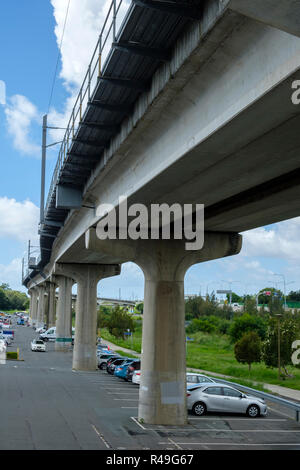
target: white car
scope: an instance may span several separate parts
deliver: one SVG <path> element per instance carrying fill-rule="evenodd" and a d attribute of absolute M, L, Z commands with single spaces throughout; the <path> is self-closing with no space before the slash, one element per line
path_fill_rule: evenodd
<path fill-rule="evenodd" d="M 0 340 L 3 340 L 5 342 L 6 346 L 10 346 L 12 342 L 12 340 L 10 336 L 0 333 Z"/>
<path fill-rule="evenodd" d="M 206 376 L 202 374 L 197 373 L 193 373 L 187 372 L 186 374 L 186 378 L 187 386 L 192 385 L 199 385 L 203 383 L 207 383 L 214 382 L 216 381 Z"/>
<path fill-rule="evenodd" d="M 52 327 L 43 333 L 40 333 L 40 339 L 47 342 L 48 341 L 56 341 L 56 327 Z M 75 329 L 76 328 L 72 327 L 72 339 L 74 342 L 75 333 Z"/>
<path fill-rule="evenodd" d="M 34 351 L 41 351 L 45 352 L 46 350 L 46 346 L 44 342 L 42 340 L 38 339 L 34 339 L 31 343 L 31 350 Z"/>
<path fill-rule="evenodd" d="M 133 372 L 132 379 L 132 383 L 139 384 L 140 384 L 141 371 L 140 370 L 136 370 Z"/>
<path fill-rule="evenodd" d="M 46 328 L 44 327 L 38 327 L 40 328 L 36 328 L 36 332 L 39 333 L 45 333 L 46 332 Z"/>

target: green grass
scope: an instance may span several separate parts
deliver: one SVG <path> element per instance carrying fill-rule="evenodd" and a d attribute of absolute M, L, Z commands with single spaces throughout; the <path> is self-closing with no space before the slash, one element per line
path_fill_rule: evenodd
<path fill-rule="evenodd" d="M 288 369 L 289 373 L 293 374 L 295 378 L 288 378 L 284 380 L 278 380 L 278 374 L 277 369 L 272 368 L 267 368 L 264 363 L 252 364 L 250 373 L 248 366 L 237 362 L 234 356 L 234 347 L 230 342 L 228 337 L 226 336 L 208 334 L 199 332 L 193 336 L 195 341 L 187 344 L 187 367 L 192 368 L 201 369 L 226 375 L 237 378 L 241 384 L 241 380 L 262 382 L 263 383 L 275 384 L 295 389 L 300 390 L 300 369 L 289 366 Z"/>
<path fill-rule="evenodd" d="M 229 337 L 225 335 L 211 334 L 199 332 L 191 336 L 195 341 L 187 343 L 187 368 L 202 369 L 211 372 L 219 373 L 233 377 L 232 381 L 236 380 L 242 385 L 253 387 L 257 389 L 264 390 L 262 385 L 254 385 L 253 382 L 267 383 L 300 390 L 300 368 L 290 366 L 286 369 L 295 377 L 282 380 L 278 380 L 278 372 L 276 368 L 267 368 L 264 363 L 252 364 L 250 373 L 247 366 L 237 362 L 234 356 L 234 345 L 230 343 Z M 103 338 L 117 345 L 141 353 L 141 346 L 142 330 L 140 326 L 133 335 L 133 347 L 130 340 L 117 339 L 113 336 L 105 329 L 100 330 Z"/>
<path fill-rule="evenodd" d="M 142 328 L 141 326 L 136 328 L 135 332 L 133 333 L 133 337 L 126 340 L 121 338 L 117 338 L 109 333 L 109 332 L 106 328 L 102 328 L 101 331 L 101 337 L 106 340 L 112 342 L 112 343 L 125 348 L 141 353 L 141 344 L 142 332 Z"/>
<path fill-rule="evenodd" d="M 134 355 L 121 350 L 117 350 L 115 352 L 117 353 L 121 356 L 132 358 L 140 359 L 138 357 Z"/>

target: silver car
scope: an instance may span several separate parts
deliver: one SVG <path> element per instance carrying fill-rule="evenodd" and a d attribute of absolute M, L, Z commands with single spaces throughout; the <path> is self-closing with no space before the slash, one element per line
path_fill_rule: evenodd
<path fill-rule="evenodd" d="M 211 378 L 207 377 L 207 376 L 202 374 L 196 373 L 187 372 L 186 375 L 186 380 L 187 386 L 194 385 L 194 386 L 203 384 L 204 383 L 215 383 L 216 381 Z"/>
<path fill-rule="evenodd" d="M 250 417 L 267 416 L 267 406 L 264 400 L 253 396 L 247 395 L 232 387 L 219 384 L 213 385 L 214 386 L 206 384 L 196 387 L 189 387 L 187 391 L 187 408 L 192 411 L 195 415 L 200 416 L 204 415 L 207 412 L 218 412 L 241 413 L 245 414 Z"/>

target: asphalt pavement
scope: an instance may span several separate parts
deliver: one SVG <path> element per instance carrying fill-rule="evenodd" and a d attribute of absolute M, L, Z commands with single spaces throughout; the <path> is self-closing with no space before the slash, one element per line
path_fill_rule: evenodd
<path fill-rule="evenodd" d="M 267 417 L 254 419 L 239 415 L 209 415 L 202 417 L 189 416 L 189 424 L 185 427 L 148 425 L 139 423 L 137 419 L 139 387 L 108 374 L 104 371 L 86 372 L 72 372 L 72 350 L 66 353 L 56 352 L 53 343 L 47 343 L 46 353 L 30 351 L 30 343 L 33 338 L 38 336 L 32 328 L 14 325 L 15 335 L 14 345 L 9 350 L 15 350 L 19 347 L 21 361 L 9 361 L 4 365 L 0 365 L 0 403 L 1 409 L 0 432 L 0 450 L 134 450 L 149 449 L 153 450 L 242 449 L 300 449 L 300 426 L 281 408 L 272 409 Z"/>

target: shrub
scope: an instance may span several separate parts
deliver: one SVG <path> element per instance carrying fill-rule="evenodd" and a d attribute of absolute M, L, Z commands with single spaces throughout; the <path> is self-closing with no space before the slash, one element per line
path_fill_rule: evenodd
<path fill-rule="evenodd" d="M 241 363 L 247 363 L 249 367 L 249 372 L 251 369 L 251 364 L 254 362 L 261 362 L 261 340 L 259 336 L 256 332 L 248 332 L 242 336 L 242 337 L 235 345 L 234 351 L 236 360 Z"/>
<path fill-rule="evenodd" d="M 230 327 L 228 332 L 231 337 L 231 340 L 234 342 L 238 341 L 246 333 L 252 331 L 256 331 L 262 340 L 265 338 L 267 328 L 267 324 L 266 320 L 258 316 L 252 315 L 246 313 L 241 316 L 234 319 Z"/>
<path fill-rule="evenodd" d="M 11 359 L 14 360 L 18 359 L 18 352 L 8 351 L 7 350 L 6 357 L 7 359 Z"/>

